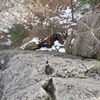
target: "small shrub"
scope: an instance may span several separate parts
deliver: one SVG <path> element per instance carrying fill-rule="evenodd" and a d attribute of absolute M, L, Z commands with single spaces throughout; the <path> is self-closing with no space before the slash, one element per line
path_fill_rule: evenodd
<path fill-rule="evenodd" d="M 21 44 L 23 39 L 22 37 L 16 34 L 12 34 L 10 38 L 10 39 L 15 46 L 17 46 Z"/>
<path fill-rule="evenodd" d="M 12 28 L 8 30 L 10 31 L 8 33 L 12 35 L 12 34 L 16 34 L 23 37 L 24 35 L 25 37 L 25 35 L 28 31 L 29 30 L 25 29 L 25 26 L 21 24 L 14 24 Z"/>
<path fill-rule="evenodd" d="M 44 16 L 40 13 L 35 13 L 35 17 L 36 15 L 40 20 L 42 23 L 45 19 L 45 16 Z"/>
<path fill-rule="evenodd" d="M 13 45 L 20 45 L 23 39 L 26 35 L 28 32 L 27 28 L 26 30 L 24 26 L 25 25 L 19 24 L 14 24 L 12 28 L 8 30 L 10 31 L 7 33 L 11 35 L 10 40 L 11 40 Z"/>

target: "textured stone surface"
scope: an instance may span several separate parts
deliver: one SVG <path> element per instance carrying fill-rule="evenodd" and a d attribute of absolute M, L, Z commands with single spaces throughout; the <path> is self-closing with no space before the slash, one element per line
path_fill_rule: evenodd
<path fill-rule="evenodd" d="M 90 77 L 89 75 L 88 74 L 89 71 L 92 67 L 98 63 L 100 62 L 95 60 L 89 59 L 83 59 L 79 57 L 77 57 L 62 53 L 46 52 L 41 52 L 21 51 L 0 51 L 0 54 L 6 55 L 8 56 L 9 54 L 9 60 L 6 65 L 7 66 L 5 70 L 0 72 L 0 96 L 1 100 L 55 100 L 55 99 L 49 98 L 49 97 L 48 93 L 40 86 L 43 84 L 44 81 L 44 84 L 48 84 L 48 79 L 52 78 L 55 90 L 55 91 L 56 100 L 95 100 L 100 100 L 100 79 L 97 79 L 97 76 L 100 77 L 100 75 L 94 71 L 95 75 Z M 49 66 L 53 68 L 54 70 L 52 74 L 48 75 L 45 74 L 45 65 L 48 60 L 48 62 Z M 88 73 L 87 75 L 84 73 Z"/>
<path fill-rule="evenodd" d="M 66 50 L 67 53 L 71 53 L 71 54 L 80 56 L 85 57 L 93 58 L 98 59 L 100 59 L 100 15 L 99 13 L 95 13 L 95 14 L 90 13 L 90 14 L 85 16 L 78 22 L 78 26 L 76 36 L 73 44 L 71 44 L 71 40 L 70 39 L 70 43 L 69 43 L 69 39 L 67 37 L 66 46 L 67 46 Z M 68 42 L 69 44 L 68 46 L 67 47 Z M 69 38 L 72 39 L 74 38 Z"/>

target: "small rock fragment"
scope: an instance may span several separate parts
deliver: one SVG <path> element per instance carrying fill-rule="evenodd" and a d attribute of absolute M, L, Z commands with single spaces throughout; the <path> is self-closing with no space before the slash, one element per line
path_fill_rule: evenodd
<path fill-rule="evenodd" d="M 52 78 L 48 78 L 50 79 L 44 81 L 41 86 L 42 86 L 42 87 L 46 92 L 49 96 L 49 99 L 47 100 L 56 100 L 55 91 L 56 90 L 53 83 L 53 79 Z"/>
<path fill-rule="evenodd" d="M 48 61 L 46 61 L 45 67 L 45 71 L 46 75 L 51 75 L 53 73 L 54 69 L 51 67 L 50 66 L 48 63 Z"/>
<path fill-rule="evenodd" d="M 0 56 L 0 69 L 2 69 L 2 67 L 5 61 L 4 62 L 4 57 L 2 56 Z"/>

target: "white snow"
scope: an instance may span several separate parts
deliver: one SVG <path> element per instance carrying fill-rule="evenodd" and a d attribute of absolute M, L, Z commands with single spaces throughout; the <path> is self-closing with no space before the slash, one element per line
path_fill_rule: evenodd
<path fill-rule="evenodd" d="M 55 46 L 62 46 L 62 44 L 58 42 L 60 41 L 56 40 L 54 43 Z"/>
<path fill-rule="evenodd" d="M 71 35 L 73 30 L 74 29 L 70 28 L 68 30 L 68 35 Z"/>
<path fill-rule="evenodd" d="M 69 6 L 68 6 L 66 10 L 62 10 L 63 14 L 64 15 L 60 15 L 64 17 L 69 16 L 71 17 L 71 10 Z"/>
<path fill-rule="evenodd" d="M 75 38 L 74 38 L 71 40 L 71 44 L 73 44 L 75 40 Z"/>
<path fill-rule="evenodd" d="M 52 51 L 52 49 L 50 48 L 44 47 L 42 47 L 39 49 L 35 51 Z"/>
<path fill-rule="evenodd" d="M 5 36 L 1 36 L 0 39 L 1 39 Z"/>
<path fill-rule="evenodd" d="M 56 40 L 54 43 L 54 44 L 51 48 L 43 47 L 39 48 L 41 49 L 37 49 L 37 51 L 56 51 L 61 52 L 65 52 L 65 49 L 63 48 L 60 47 L 65 45 L 62 45 L 64 44 L 58 43 L 60 42 Z"/>
<path fill-rule="evenodd" d="M 8 33 L 8 29 L 5 29 L 1 28 L 0 31 L 7 33 Z"/>
<path fill-rule="evenodd" d="M 68 6 L 66 10 L 62 10 L 62 14 L 60 14 L 60 17 L 67 18 L 68 21 L 71 21 L 72 18 L 71 11 L 70 7 Z"/>
<path fill-rule="evenodd" d="M 86 5 L 83 5 L 82 9 L 84 9 L 88 8 L 89 10 L 90 6 L 89 4 L 84 4 Z"/>
<path fill-rule="evenodd" d="M 59 16 L 55 16 L 50 18 L 50 20 L 55 22 L 61 24 L 61 25 L 66 23 L 72 25 L 78 25 L 70 20 L 72 20 L 72 15 L 70 6 L 68 6 L 67 9 L 61 10 L 58 11 L 60 12 Z M 78 20 L 84 16 L 80 14 L 82 12 L 76 12 L 74 13 L 74 17 L 77 21 Z M 45 22 L 44 21 L 44 25 L 47 25 L 49 23 Z M 60 9 L 60 8 L 59 7 L 59 9 Z"/>
<path fill-rule="evenodd" d="M 65 51 L 66 53 L 65 48 L 60 48 L 58 51 L 58 52 L 65 53 Z"/>
<path fill-rule="evenodd" d="M 39 44 L 40 41 L 38 37 L 33 38 L 30 42 L 36 42 L 34 43 Z"/>
<path fill-rule="evenodd" d="M 1 64 L 5 64 L 3 63 L 5 62 L 3 58 L 1 61 Z"/>
<path fill-rule="evenodd" d="M 8 38 L 12 36 L 11 35 L 7 35 Z"/>
<path fill-rule="evenodd" d="M 84 16 L 78 12 L 77 12 L 75 13 L 74 14 L 74 18 L 76 18 L 78 20 L 82 18 Z"/>
<path fill-rule="evenodd" d="M 5 45 L 10 46 L 12 43 L 10 39 L 7 39 L 9 40 L 5 42 L 1 44 Z"/>
<path fill-rule="evenodd" d="M 67 20 L 65 19 L 59 21 L 60 24 L 64 24 L 67 23 Z"/>
<path fill-rule="evenodd" d="M 52 45 L 52 50 L 59 50 L 60 47 L 64 45 L 58 42 L 60 41 L 56 40 L 54 43 L 53 47 Z"/>

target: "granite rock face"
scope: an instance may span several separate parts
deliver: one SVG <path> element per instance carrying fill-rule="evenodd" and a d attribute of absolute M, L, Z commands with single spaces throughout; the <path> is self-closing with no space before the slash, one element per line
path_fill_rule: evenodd
<path fill-rule="evenodd" d="M 9 59 L 5 66 L 7 66 L 5 70 L 1 71 L 0 72 L 0 100 L 100 100 L 100 73 L 99 73 L 95 71 L 91 71 L 95 66 L 97 67 L 98 65 L 98 69 L 100 68 L 99 64 L 100 62 L 96 60 L 90 59 L 84 59 L 66 54 L 62 53 L 46 52 L 42 52 L 22 51 L 0 51 L 0 54 L 9 55 Z M 48 66 L 53 69 L 53 72 L 51 74 L 47 75 L 45 72 L 45 70 L 47 62 L 48 62 Z"/>
<path fill-rule="evenodd" d="M 73 37 L 68 37 L 66 41 L 66 52 L 71 54 L 80 56 L 85 57 L 91 58 L 100 59 L 100 13 L 91 13 L 87 15 L 82 18 L 77 24 L 77 30 L 76 35 L 73 39 Z M 74 42 L 72 44 L 72 42 L 74 38 Z"/>

